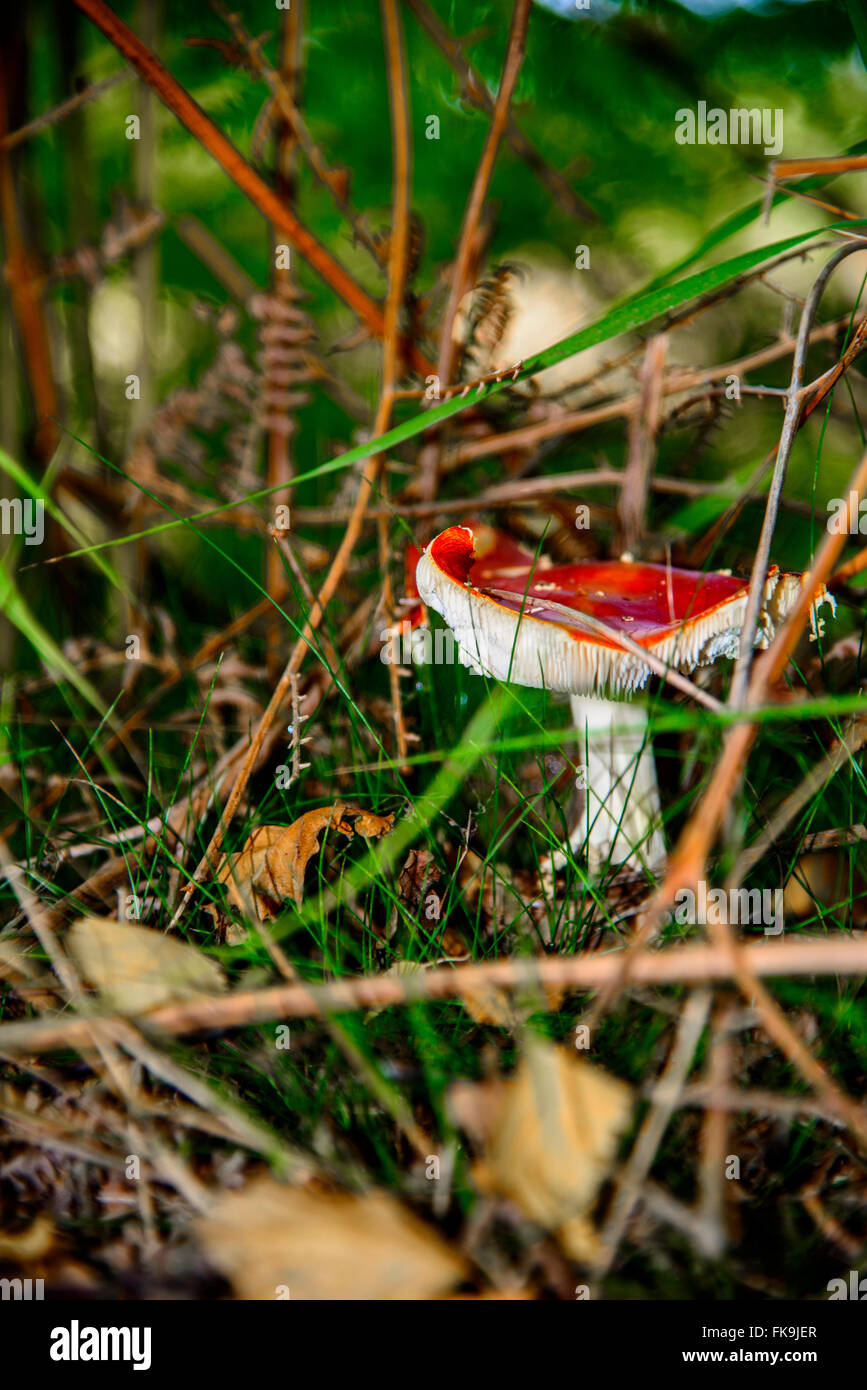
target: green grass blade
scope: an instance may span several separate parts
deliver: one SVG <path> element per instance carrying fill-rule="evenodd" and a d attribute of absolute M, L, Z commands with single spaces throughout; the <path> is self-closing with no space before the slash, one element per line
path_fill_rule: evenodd
<path fill-rule="evenodd" d="M 28 473 L 26 469 L 0 447 L 0 468 L 31 496 L 43 502 L 47 512 L 71 536 L 80 544 L 88 540 L 77 525 L 67 516 L 41 484 Z M 129 601 L 133 601 L 133 596 L 125 582 L 110 562 L 102 557 L 98 552 L 88 547 L 73 553 L 92 556 L 93 562 L 114 587 L 118 589 Z"/>
<path fill-rule="evenodd" d="M 600 318 L 524 362 L 515 380 L 524 380 L 586 349 L 647 325 L 664 314 L 729 283 L 762 263 L 800 245 L 821 234 L 843 228 L 848 231 L 867 226 L 867 222 L 860 220 L 800 233 L 780 241 L 745 252 L 675 283 L 642 293 L 616 306 Z M 350 467 L 440 424 L 508 387 L 512 377 L 500 382 L 489 382 L 465 397 L 458 395 L 427 411 L 420 412 L 381 435 L 353 448 L 313 470 L 295 478 L 295 483 L 326 473 Z M 181 520 L 164 523 L 145 531 L 71 552 L 69 558 L 107 548 L 195 522 L 263 498 L 286 487 L 280 484 Z"/>

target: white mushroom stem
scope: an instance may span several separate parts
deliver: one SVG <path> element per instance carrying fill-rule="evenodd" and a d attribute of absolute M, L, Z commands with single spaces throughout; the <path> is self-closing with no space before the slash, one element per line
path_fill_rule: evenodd
<path fill-rule="evenodd" d="M 588 872 L 595 875 L 608 864 L 653 871 L 665 863 L 666 853 L 657 780 L 646 710 L 641 703 L 624 703 L 573 694 L 571 704 L 578 741 L 579 786 L 583 785 L 585 804 L 581 818 L 568 839 L 574 855 L 586 855 Z M 562 850 L 551 855 L 551 868 L 562 868 L 567 858 Z"/>
<path fill-rule="evenodd" d="M 478 559 L 475 530 L 468 526 L 449 527 L 431 541 L 417 563 L 416 580 L 419 597 L 442 615 L 456 636 L 461 662 L 481 674 L 522 685 L 570 694 L 585 786 L 585 811 L 569 842 L 573 852 L 583 851 L 592 876 L 609 864 L 656 872 L 666 861 L 659 796 L 646 712 L 641 705 L 614 702 L 590 693 L 629 694 L 643 687 L 660 665 L 684 675 L 738 653 L 748 599 L 748 585 L 723 573 L 707 575 L 655 565 L 597 562 L 549 569 L 531 577 L 533 558 L 507 540 L 503 564 Z M 773 569 L 766 576 L 755 646 L 766 647 L 799 598 L 804 578 Z M 648 601 L 656 626 L 641 609 L 646 625 L 643 646 L 583 609 L 593 606 L 593 595 L 616 602 L 624 624 L 635 620 L 638 600 Z M 546 863 L 549 870 L 563 867 L 567 857 L 559 851 Z M 813 603 L 814 622 L 819 605 L 834 601 L 823 589 Z M 486 586 L 478 587 L 470 576 L 478 571 Z M 675 578 L 680 610 L 675 605 Z"/>

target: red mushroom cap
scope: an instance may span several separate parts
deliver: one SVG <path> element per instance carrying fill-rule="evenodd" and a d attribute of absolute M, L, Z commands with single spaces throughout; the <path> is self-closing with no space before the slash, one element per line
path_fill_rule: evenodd
<path fill-rule="evenodd" d="M 426 608 L 420 598 L 416 578 L 416 572 L 421 553 L 416 544 L 412 543 L 406 549 L 404 564 L 404 593 L 402 604 L 404 611 L 402 622 L 412 630 L 428 622 Z"/>
<path fill-rule="evenodd" d="M 458 640 L 460 659 L 474 670 L 521 684 L 584 695 L 612 696 L 643 687 L 651 671 L 638 654 L 617 643 L 619 632 L 677 671 L 685 672 L 737 653 L 749 587 L 749 581 L 718 572 L 707 573 L 629 561 L 586 561 L 559 566 L 534 556 L 502 533 L 474 524 L 447 528 L 432 540 L 417 564 L 416 581 L 420 597 L 443 616 Z M 801 576 L 781 573 L 775 566 L 766 578 L 756 645 L 765 646 L 799 594 Z M 606 624 L 607 634 L 591 629 L 582 614 Z M 833 600 L 824 591 L 817 604 Z"/>

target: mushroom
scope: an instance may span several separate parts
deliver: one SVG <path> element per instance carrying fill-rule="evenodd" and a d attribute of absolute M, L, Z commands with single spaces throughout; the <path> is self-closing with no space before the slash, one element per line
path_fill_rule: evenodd
<path fill-rule="evenodd" d="M 658 786 L 645 708 L 638 702 L 628 717 L 617 702 L 644 688 L 653 669 L 688 673 L 737 654 L 750 582 L 723 572 L 704 573 L 624 559 L 553 565 L 547 557 L 538 558 L 493 528 L 471 523 L 446 529 L 431 541 L 417 562 L 416 583 L 421 600 L 442 616 L 456 637 L 460 661 L 478 674 L 569 694 L 584 772 L 586 814 L 568 841 L 573 852 L 584 847 L 590 872 L 596 873 L 608 863 L 657 871 L 665 860 Z M 765 583 L 755 646 L 766 647 L 800 592 L 801 576 L 771 568 Z M 562 852 L 553 857 L 552 867 L 560 867 L 567 860 Z M 814 609 L 834 599 L 823 590 Z M 648 661 L 634 648 L 636 643 L 648 653 Z"/>

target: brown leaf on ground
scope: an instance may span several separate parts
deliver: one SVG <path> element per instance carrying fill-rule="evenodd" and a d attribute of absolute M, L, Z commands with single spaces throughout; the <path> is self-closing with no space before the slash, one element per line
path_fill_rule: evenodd
<path fill-rule="evenodd" d="M 331 826 L 350 841 L 357 834 L 371 840 L 387 834 L 395 822 L 394 816 L 377 816 L 372 812 L 339 801 L 330 806 L 322 806 L 309 810 L 288 826 L 257 826 L 238 853 L 225 856 L 217 876 L 218 883 L 225 883 L 229 902 L 257 922 L 272 922 L 279 911 L 279 906 L 289 898 L 300 908 L 304 900 L 304 871 L 310 861 L 320 850 L 320 834 Z M 217 918 L 217 909 L 211 906 L 211 915 Z"/>
<path fill-rule="evenodd" d="M 310 810 L 288 827 L 272 825 L 257 826 L 251 833 L 243 850 L 224 857 L 217 875 L 218 882 L 226 885 L 229 901 L 245 915 L 255 920 L 270 921 L 277 916 L 282 902 L 291 898 L 299 908 L 303 904 L 305 871 L 310 859 L 320 851 L 319 837 L 322 831 L 332 827 L 351 840 L 356 833 L 368 838 L 376 838 L 388 833 L 393 827 L 394 814 L 384 817 L 345 803 L 338 802 L 330 806 Z M 211 905 L 212 915 L 217 918 L 217 910 Z"/>
<path fill-rule="evenodd" d="M 211 1211 L 197 1223 L 197 1235 L 211 1263 L 228 1278 L 239 1298 L 247 1300 L 272 1300 L 279 1297 L 312 1300 L 429 1300 L 451 1292 L 466 1276 L 465 1262 L 435 1232 L 389 1194 L 375 1190 L 361 1196 L 341 1192 L 325 1193 L 281 1185 L 268 1178 L 259 1178 L 241 1192 L 221 1196 Z"/>
<path fill-rule="evenodd" d="M 591 1260 L 599 1243 L 588 1213 L 613 1164 L 618 1140 L 630 1120 L 633 1094 L 627 1085 L 569 1051 L 534 1039 L 529 1044 L 514 1077 L 472 1087 L 465 1084 L 451 1102 L 458 1119 L 483 1144 L 484 1158 L 473 1171 L 481 1190 L 511 1198 L 534 1222 L 557 1233 L 563 1247 L 574 1259 Z"/>
<path fill-rule="evenodd" d="M 426 849 L 411 849 L 399 876 L 398 883 L 398 892 L 401 900 L 413 912 L 417 910 L 422 900 L 426 898 L 430 887 L 441 878 L 441 872 L 436 863 L 432 852 Z"/>
<path fill-rule="evenodd" d="M 195 947 L 154 930 L 109 919 L 82 916 L 71 928 L 67 938 L 68 949 L 83 976 L 96 988 L 109 1007 L 125 1013 L 143 1012 L 170 1002 L 181 1002 L 223 991 L 226 981 L 219 966 Z"/>

